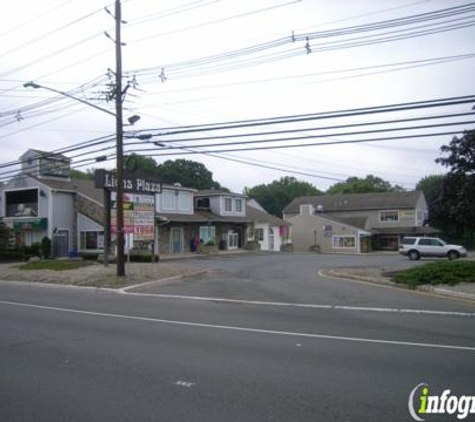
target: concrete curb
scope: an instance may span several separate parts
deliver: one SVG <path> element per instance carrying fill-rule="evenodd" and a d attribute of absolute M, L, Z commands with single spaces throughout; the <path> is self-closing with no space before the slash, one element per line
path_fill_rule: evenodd
<path fill-rule="evenodd" d="M 404 285 L 394 283 L 389 278 L 383 277 L 361 276 L 335 269 L 323 269 L 318 271 L 318 274 L 325 277 L 326 276 L 335 278 L 353 280 L 381 286 L 390 287 L 397 289 L 415 291 Z M 452 298 L 475 301 L 475 294 L 456 291 L 441 287 L 428 285 L 417 286 L 415 290 L 417 291 L 436 294 L 440 296 L 444 296 L 448 298 Z"/>
<path fill-rule="evenodd" d="M 40 282 L 21 280 L 0 280 L 1 284 L 30 287 L 54 288 L 63 289 L 71 289 L 101 291 L 113 292 L 117 293 L 126 294 L 128 290 L 134 289 L 140 287 L 157 283 L 161 283 L 204 274 L 209 272 L 209 270 L 201 270 L 190 273 L 184 273 L 169 277 L 131 285 L 119 288 L 88 286 L 71 284 L 63 284 Z"/>

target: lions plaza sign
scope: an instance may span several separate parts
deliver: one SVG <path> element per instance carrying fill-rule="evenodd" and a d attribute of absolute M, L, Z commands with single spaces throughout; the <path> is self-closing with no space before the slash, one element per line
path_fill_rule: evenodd
<path fill-rule="evenodd" d="M 150 178 L 132 175 L 125 173 L 123 179 L 123 190 L 126 192 L 148 194 L 152 194 L 161 193 L 162 189 L 162 185 L 159 180 Z M 115 173 L 104 170 L 96 170 L 95 175 L 95 187 L 100 189 L 115 190 L 117 189 L 117 177 Z"/>
<path fill-rule="evenodd" d="M 154 238 L 155 194 L 162 192 L 162 185 L 159 180 L 125 173 L 123 179 L 123 193 L 124 233 L 128 236 L 133 236 L 127 241 L 134 244 L 137 242 L 152 242 Z M 113 238 L 117 235 L 117 177 L 115 173 L 104 170 L 96 170 L 95 175 L 95 187 L 104 190 L 106 211 L 105 215 L 106 219 L 105 226 L 110 226 L 110 232 Z"/>

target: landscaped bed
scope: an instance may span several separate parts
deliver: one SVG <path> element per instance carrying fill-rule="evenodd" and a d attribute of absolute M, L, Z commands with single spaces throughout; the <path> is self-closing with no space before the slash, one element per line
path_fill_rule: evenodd
<path fill-rule="evenodd" d="M 405 284 L 411 288 L 415 288 L 420 285 L 429 284 L 434 285 L 441 284 L 456 285 L 460 283 L 475 283 L 475 261 L 461 261 L 449 262 L 446 261 L 442 262 L 430 263 L 402 271 L 399 271 L 391 274 L 391 280 L 397 283 Z"/>
<path fill-rule="evenodd" d="M 95 264 L 90 262 L 84 261 L 64 261 L 44 260 L 46 261 L 33 262 L 29 262 L 25 264 L 16 267 L 21 270 L 44 270 L 63 271 L 75 269 L 80 268 L 91 265 Z"/>
<path fill-rule="evenodd" d="M 176 262 L 156 263 L 126 263 L 126 278 L 116 277 L 116 266 L 112 264 L 106 267 L 102 265 L 88 261 L 72 261 L 44 260 L 37 262 L 32 262 L 24 264 L 0 264 L 0 280 L 6 280 L 51 283 L 55 284 L 118 288 L 151 281 L 167 279 L 171 277 L 187 276 L 203 270 L 195 265 L 188 265 Z"/>

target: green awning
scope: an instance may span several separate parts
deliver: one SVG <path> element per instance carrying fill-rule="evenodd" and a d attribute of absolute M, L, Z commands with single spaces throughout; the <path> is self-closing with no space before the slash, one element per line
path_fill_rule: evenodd
<path fill-rule="evenodd" d="M 13 220 L 13 225 L 14 231 L 22 231 L 43 230 L 47 230 L 47 218 L 23 218 L 19 219 Z"/>

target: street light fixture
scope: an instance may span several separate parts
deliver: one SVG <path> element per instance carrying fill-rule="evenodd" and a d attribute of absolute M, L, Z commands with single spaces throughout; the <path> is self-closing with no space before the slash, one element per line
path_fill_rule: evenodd
<path fill-rule="evenodd" d="M 104 108 L 98 106 L 92 103 L 62 91 L 42 85 L 36 83 L 31 81 L 23 84 L 24 89 L 25 88 L 44 89 L 64 96 L 70 98 L 94 108 L 104 112 L 116 118 L 116 114 L 111 111 Z"/>

